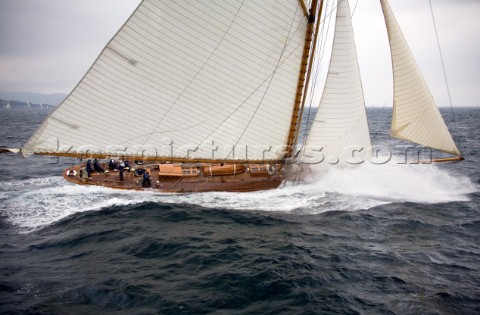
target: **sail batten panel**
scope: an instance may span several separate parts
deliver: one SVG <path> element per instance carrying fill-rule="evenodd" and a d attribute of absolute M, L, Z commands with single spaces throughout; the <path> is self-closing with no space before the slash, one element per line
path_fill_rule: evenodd
<path fill-rule="evenodd" d="M 339 1 L 337 8 L 335 27 L 331 58 L 323 94 L 313 123 L 305 143 L 306 148 L 315 148 L 331 161 L 337 160 L 341 163 L 347 163 L 352 156 L 354 150 L 360 150 L 364 157 L 369 157 L 371 144 L 360 75 L 349 6 L 347 1 Z"/>
<path fill-rule="evenodd" d="M 206 2 L 190 0 L 186 1 L 144 0 L 128 20 L 107 45 L 95 62 L 71 93 L 24 146 L 25 151 L 44 152 L 58 152 L 51 146 L 68 147 L 70 152 L 81 151 L 88 146 L 91 153 L 108 153 L 112 146 L 121 146 L 125 155 L 136 155 L 142 147 L 148 148 L 146 155 L 155 155 L 170 142 L 175 157 L 188 159 L 188 148 L 196 152 L 196 158 L 211 159 L 208 150 L 193 150 L 211 142 L 218 146 L 214 156 L 221 160 L 234 159 L 235 146 L 248 146 L 248 159 L 282 159 L 282 152 L 264 152 L 266 146 L 279 147 L 286 145 L 296 93 L 307 25 L 299 1 L 281 0 L 257 0 L 234 1 L 213 0 Z"/>
<path fill-rule="evenodd" d="M 394 105 L 392 117 L 391 134 L 394 137 L 410 141 L 456 155 L 462 156 L 451 136 L 441 114 L 436 105 L 425 81 L 411 52 L 400 28 L 387 1 L 381 0 L 382 9 L 384 14 L 391 51 L 394 80 Z"/>

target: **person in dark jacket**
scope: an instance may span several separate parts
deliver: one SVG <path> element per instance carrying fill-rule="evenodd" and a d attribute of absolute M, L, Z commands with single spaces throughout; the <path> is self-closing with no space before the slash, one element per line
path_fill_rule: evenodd
<path fill-rule="evenodd" d="M 94 159 L 93 166 L 94 164 L 94 170 L 97 172 L 103 173 L 104 171 L 102 167 L 100 165 L 97 159 Z"/>
<path fill-rule="evenodd" d="M 124 176 L 123 172 L 124 174 L 125 165 L 123 161 L 120 161 L 119 166 L 118 164 L 119 177 L 120 181 L 123 181 L 124 179 L 123 174 Z"/>
<path fill-rule="evenodd" d="M 86 166 L 86 170 L 89 180 L 91 177 L 92 169 L 91 160 L 88 160 Z"/>
<path fill-rule="evenodd" d="M 111 170 L 111 171 L 115 169 L 116 167 L 116 165 L 115 160 L 111 159 L 110 158 L 109 165 L 109 170 Z"/>
<path fill-rule="evenodd" d="M 147 188 L 151 187 L 151 182 L 149 173 L 146 171 L 145 170 L 143 174 L 142 187 Z"/>

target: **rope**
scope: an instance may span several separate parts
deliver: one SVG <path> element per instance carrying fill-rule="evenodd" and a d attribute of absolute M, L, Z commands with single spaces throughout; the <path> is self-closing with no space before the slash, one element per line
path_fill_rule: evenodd
<path fill-rule="evenodd" d="M 243 0 L 237 10 L 234 17 L 231 21 L 228 27 L 224 32 L 220 40 L 214 49 L 207 58 L 199 69 L 194 76 L 183 89 L 180 94 L 176 97 L 175 101 L 172 103 L 168 109 L 159 120 L 150 134 L 148 134 L 148 138 L 144 141 L 143 146 L 147 143 L 156 132 L 156 131 L 165 118 L 171 111 L 178 101 L 184 94 L 186 91 L 193 83 L 201 73 L 205 67 L 210 61 L 219 48 L 222 43 L 225 39 L 232 26 L 234 22 L 237 18 L 241 10 L 244 5 L 245 0 Z"/>
<path fill-rule="evenodd" d="M 291 39 L 290 36 L 292 32 L 294 25 L 296 13 L 299 8 L 298 5 L 289 28 L 288 35 L 286 39 L 282 50 L 279 57 L 276 65 L 270 77 L 267 77 L 262 83 L 256 90 L 260 89 L 264 82 L 268 81 L 267 86 L 262 96 L 250 118 L 248 122 L 241 133 L 232 149 L 227 156 L 227 159 L 233 153 L 235 148 L 243 137 L 249 126 L 255 117 L 269 89 L 270 85 L 274 78 L 277 71 L 283 62 L 282 61 L 285 51 Z M 298 24 L 297 27 L 293 32 L 294 34 L 298 29 Z M 230 117 L 234 114 L 232 113 L 229 117 Z M 222 123 L 226 121 L 226 118 Z M 253 91 L 252 94 L 253 96 Z M 210 133 L 211 134 L 214 132 Z"/>
<path fill-rule="evenodd" d="M 351 17 L 353 17 L 355 13 L 358 3 L 358 0 L 357 0 L 355 4 L 355 6 L 351 15 Z"/>
<path fill-rule="evenodd" d="M 303 132 L 302 147 L 306 145 L 307 136 L 310 126 L 312 111 L 312 104 L 316 94 L 317 88 L 317 81 L 320 71 L 322 67 L 322 61 L 325 55 L 325 50 L 326 42 L 328 38 L 328 34 L 330 30 L 332 14 L 338 5 L 338 3 L 336 7 L 332 5 L 332 9 L 327 13 L 320 23 L 324 23 L 324 27 L 321 28 L 321 35 L 320 46 L 318 50 L 321 52 L 319 60 L 316 59 L 314 62 L 318 63 L 313 75 L 314 79 L 310 87 L 309 107 L 308 110 L 306 122 L 306 126 Z M 327 0 L 325 7 L 327 8 L 329 4 L 328 3 L 329 1 Z M 328 22 L 325 21 L 328 17 Z M 327 26 L 325 29 L 325 22 Z"/>
<path fill-rule="evenodd" d="M 286 57 L 283 61 L 281 60 L 284 55 L 285 49 L 290 43 L 293 37 L 289 38 L 290 34 L 293 34 L 297 32 L 300 26 L 300 22 L 292 33 L 292 28 L 294 24 L 295 19 L 295 15 L 294 15 L 289 31 L 289 35 L 286 40 L 280 56 L 275 67 L 272 71 L 243 101 L 240 105 L 239 105 L 227 116 L 206 136 L 203 139 L 197 146 L 199 146 L 205 141 L 229 120 L 237 111 L 243 107 L 246 103 L 264 84 L 268 82 L 268 87 L 280 66 L 292 55 L 298 47 L 299 47 L 304 43 L 301 43 L 294 48 Z M 229 157 L 235 149 L 235 147 L 239 142 L 243 136 L 252 120 L 259 108 L 268 90 L 268 88 L 263 94 L 262 98 L 260 102 L 257 106 L 252 116 L 247 124 L 244 128 L 242 133 L 235 144 L 232 149 L 229 153 L 227 157 Z M 297 12 L 299 8 L 297 5 L 296 12 Z"/>
<path fill-rule="evenodd" d="M 453 106 L 451 94 L 449 87 L 443 56 L 439 39 L 435 18 L 432 5 L 431 0 L 429 0 L 430 10 L 434 27 L 436 39 L 437 44 L 440 58 L 444 77 L 446 87 L 447 91 L 450 108 L 453 121 L 454 127 L 456 129 L 457 135 L 459 129 L 454 110 L 453 111 Z M 458 140 L 459 147 L 461 147 L 460 143 Z"/>

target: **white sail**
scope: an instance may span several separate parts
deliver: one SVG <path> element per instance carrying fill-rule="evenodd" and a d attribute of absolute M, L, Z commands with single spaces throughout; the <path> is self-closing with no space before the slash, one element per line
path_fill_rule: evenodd
<path fill-rule="evenodd" d="M 105 48 L 81 81 L 64 101 L 39 128 L 23 148 L 24 153 L 59 152 L 120 153 L 124 155 L 135 155 L 206 159 L 232 160 L 281 159 L 285 153 L 281 150 L 287 141 L 298 82 L 307 22 L 299 0 L 192 1 L 144 0 Z"/>
<path fill-rule="evenodd" d="M 338 0 L 335 29 L 331 58 L 325 86 L 318 110 L 306 141 L 304 156 L 312 155 L 312 150 L 317 151 L 321 150 L 321 154 L 329 163 L 356 161 L 369 157 L 371 153 L 371 143 L 365 107 L 362 87 L 349 5 L 347 0 Z"/>
<path fill-rule="evenodd" d="M 454 142 L 436 105 L 398 24 L 388 3 L 386 0 L 380 0 L 386 23 L 391 50 L 394 79 L 394 106 L 392 118 L 391 136 L 402 139 L 407 140 L 456 155 L 461 156 L 461 154 Z"/>

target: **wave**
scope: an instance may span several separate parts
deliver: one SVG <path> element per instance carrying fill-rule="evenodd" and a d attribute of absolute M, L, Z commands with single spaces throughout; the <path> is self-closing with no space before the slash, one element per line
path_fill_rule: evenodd
<path fill-rule="evenodd" d="M 350 196 L 361 196 L 386 201 L 428 203 L 439 203 L 461 201 L 470 201 L 469 194 L 479 191 L 480 186 L 474 183 L 466 176 L 452 173 L 433 164 L 386 164 L 382 165 L 368 164 L 342 168 L 328 167 L 319 167 L 315 169 L 315 174 L 309 179 L 319 191 L 332 192 Z"/>
<path fill-rule="evenodd" d="M 0 199 L 5 200 L 0 207 L 1 212 L 8 222 L 19 227 L 21 231 L 31 231 L 53 223 L 73 214 L 86 211 L 100 210 L 109 207 L 121 205 L 128 205 L 141 202 L 144 202 L 143 198 L 135 198 L 135 192 L 115 191 L 104 187 L 73 185 L 64 181 L 63 177 L 50 177 L 46 178 L 41 178 L 6 182 L 2 183 L 3 190 L 0 193 Z"/>
<path fill-rule="evenodd" d="M 115 190 L 103 187 L 75 185 L 65 182 L 62 177 L 52 177 L 2 182 L 0 192 L 0 210 L 2 215 L 10 223 L 19 228 L 20 232 L 27 232 L 41 228 L 76 213 L 99 210 L 116 206 L 125 206 L 146 203 L 186 204 L 218 209 L 288 212 L 305 215 L 322 213 L 329 211 L 351 211 L 362 210 L 393 202 L 437 203 L 469 200 L 468 194 L 479 191 L 479 186 L 472 183 L 468 177 L 451 174 L 444 170 L 431 165 L 364 165 L 351 168 L 317 169 L 314 175 L 309 178 L 307 182 L 300 185 L 290 183 L 278 189 L 246 193 L 230 193 L 220 192 L 181 194 L 168 194 L 149 191 L 133 191 Z"/>

